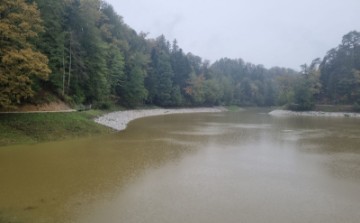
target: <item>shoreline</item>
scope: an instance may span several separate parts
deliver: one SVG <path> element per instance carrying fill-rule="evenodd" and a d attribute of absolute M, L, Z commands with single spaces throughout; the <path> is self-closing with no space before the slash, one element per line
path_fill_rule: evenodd
<path fill-rule="evenodd" d="M 268 113 L 268 114 L 272 116 L 279 117 L 300 116 L 311 117 L 325 117 L 344 118 L 360 118 L 360 113 L 348 112 L 331 112 L 311 111 L 298 111 L 280 110 L 274 110 Z"/>
<path fill-rule="evenodd" d="M 157 109 L 151 109 L 129 110 L 113 112 L 103 115 L 95 119 L 94 121 L 99 124 L 109 127 L 118 131 L 121 131 L 127 128 L 128 123 L 132 121 L 137 119 L 146 117 L 163 115 L 176 114 L 200 113 L 214 113 L 227 111 L 227 109 L 223 107 L 216 107 L 212 108 L 189 108 L 169 109 L 165 109 L 161 108 Z"/>

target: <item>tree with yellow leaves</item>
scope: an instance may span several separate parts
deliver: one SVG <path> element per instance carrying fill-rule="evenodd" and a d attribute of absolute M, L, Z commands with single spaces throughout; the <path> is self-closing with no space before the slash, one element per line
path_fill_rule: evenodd
<path fill-rule="evenodd" d="M 48 66 L 48 58 L 44 55 L 36 50 L 31 41 L 38 37 L 38 33 L 43 31 L 42 22 L 40 18 L 40 14 L 35 3 L 31 4 L 25 2 L 25 0 L 0 0 L 0 108 L 9 108 L 21 103 L 25 99 L 32 97 L 34 94 L 32 87 L 33 80 L 37 78 L 46 80 L 51 72 Z"/>

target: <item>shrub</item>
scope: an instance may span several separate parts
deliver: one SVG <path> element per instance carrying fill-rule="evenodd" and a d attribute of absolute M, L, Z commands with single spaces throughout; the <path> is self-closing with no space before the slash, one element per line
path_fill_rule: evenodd
<path fill-rule="evenodd" d="M 360 105 L 357 101 L 356 103 L 354 103 L 353 107 L 353 111 L 356 112 L 360 112 Z"/>

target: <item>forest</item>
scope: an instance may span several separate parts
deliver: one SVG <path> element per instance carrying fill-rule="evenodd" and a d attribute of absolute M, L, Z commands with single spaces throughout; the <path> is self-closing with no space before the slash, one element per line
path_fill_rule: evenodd
<path fill-rule="evenodd" d="M 44 103 L 59 99 L 71 105 L 91 105 L 105 110 L 115 104 L 131 108 L 144 105 L 154 105 L 164 107 L 182 107 L 227 105 L 250 106 L 285 106 L 294 110 L 312 110 L 316 104 L 351 105 L 356 110 L 360 110 L 360 32 L 352 31 L 343 36 L 342 42 L 331 50 L 322 58 L 313 59 L 311 63 L 301 65 L 300 72 L 288 68 L 274 67 L 268 69 L 261 65 L 256 65 L 240 59 L 221 58 L 213 63 L 191 53 L 184 52 L 175 40 L 168 41 L 164 35 L 151 39 L 144 33 L 138 33 L 126 24 L 110 4 L 101 0 L 1 0 L 0 15 L 0 110 L 13 109 L 23 104 L 29 103 L 33 104 Z"/>

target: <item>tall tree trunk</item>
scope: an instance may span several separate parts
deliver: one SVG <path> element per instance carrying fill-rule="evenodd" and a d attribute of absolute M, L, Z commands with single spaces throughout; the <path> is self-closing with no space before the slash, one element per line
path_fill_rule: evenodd
<path fill-rule="evenodd" d="M 68 81 L 67 85 L 68 95 L 70 91 L 71 76 L 71 72 L 72 60 L 72 50 L 71 46 L 72 40 L 72 33 L 70 32 L 69 48 L 69 61 L 68 76 Z"/>
<path fill-rule="evenodd" d="M 66 74 L 65 65 L 65 46 L 63 49 L 63 76 L 62 80 L 63 78 L 62 82 L 63 80 L 62 87 L 62 96 L 65 96 L 65 78 Z"/>

